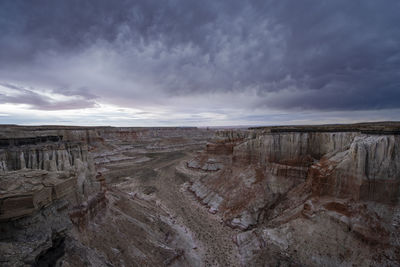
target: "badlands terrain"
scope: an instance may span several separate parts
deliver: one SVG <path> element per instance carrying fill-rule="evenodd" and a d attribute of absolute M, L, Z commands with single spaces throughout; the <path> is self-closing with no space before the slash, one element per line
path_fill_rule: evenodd
<path fill-rule="evenodd" d="M 384 122 L 346 125 L 292 126 L 227 129 L 179 128 L 137 128 L 0 125 L 0 266 L 308 266 L 400 266 L 400 123 Z"/>

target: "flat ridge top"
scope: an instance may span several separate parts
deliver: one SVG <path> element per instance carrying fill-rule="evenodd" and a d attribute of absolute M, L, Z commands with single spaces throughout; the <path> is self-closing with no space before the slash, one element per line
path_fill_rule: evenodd
<path fill-rule="evenodd" d="M 367 122 L 348 124 L 332 124 L 310 125 L 288 125 L 245 127 L 241 127 L 237 129 L 260 130 L 271 132 L 360 132 L 374 134 L 400 134 L 400 121 L 383 121 L 381 122 Z M 41 131 L 64 130 L 75 130 L 79 131 L 90 130 L 106 130 L 110 131 L 117 130 L 115 131 L 134 130 L 142 131 L 151 130 L 190 130 L 203 129 L 196 127 L 124 127 L 102 126 L 73 126 L 51 125 L 43 125 L 31 126 L 7 124 L 0 124 L 0 132 L 21 131 Z M 235 130 L 235 127 L 229 128 L 221 127 L 220 130 Z M 214 130 L 220 129 L 219 127 L 215 127 Z"/>
<path fill-rule="evenodd" d="M 277 132 L 360 132 L 370 134 L 400 134 L 400 122 L 396 121 L 386 121 L 382 122 L 369 122 L 349 124 L 335 124 L 313 125 L 298 125 L 276 126 L 271 126 L 251 127 L 247 129 L 251 130 L 262 130 L 272 132 L 272 133 Z"/>
<path fill-rule="evenodd" d="M 39 130 L 86 130 L 107 129 L 111 130 L 116 129 L 139 130 L 147 130 L 145 129 L 154 130 L 161 130 L 166 129 L 164 130 L 183 129 L 197 129 L 197 127 L 186 127 L 182 126 L 176 127 L 125 127 L 103 126 L 76 126 L 70 125 L 66 126 L 60 125 L 24 125 L 4 124 L 0 124 L 0 130 L 26 130 L 30 131 L 35 130 L 41 131 Z"/>

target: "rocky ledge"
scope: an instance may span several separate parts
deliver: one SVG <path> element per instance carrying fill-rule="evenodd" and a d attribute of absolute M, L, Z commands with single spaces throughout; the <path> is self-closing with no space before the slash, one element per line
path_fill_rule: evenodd
<path fill-rule="evenodd" d="M 181 150 L 201 148 L 214 131 L 191 128 L 124 128 L 102 127 L 29 126 L 5 125 L 0 127 L 0 266 L 104 266 L 119 265 L 125 260 L 126 264 L 172 265 L 179 263 L 198 262 L 198 254 L 191 252 L 191 248 L 196 246 L 190 235 L 182 226 L 176 225 L 169 211 L 147 196 L 153 192 L 153 187 L 147 186 L 144 200 L 140 200 L 137 193 L 131 196 L 132 191 L 122 192 L 127 189 L 116 184 L 107 185 L 107 181 L 112 182 L 120 180 L 130 174 L 132 169 L 139 169 L 138 164 L 150 161 L 156 156 L 176 151 L 175 155 L 182 157 Z M 125 231 L 128 237 L 121 235 L 122 228 L 130 230 Z M 114 253 L 120 253 L 122 258 L 114 257 Z M 141 252 L 143 245 L 148 249 Z"/>
<path fill-rule="evenodd" d="M 274 265 L 335 266 L 397 266 L 400 262 L 400 126 L 395 123 L 370 124 L 287 127 L 267 127 L 248 129 L 219 131 L 215 138 L 200 152 L 192 159 L 177 167 L 177 172 L 189 179 L 189 189 L 201 202 L 209 207 L 209 211 L 220 216 L 228 226 L 244 231 L 235 237 L 235 241 L 239 248 L 242 266 Z"/>
<path fill-rule="evenodd" d="M 88 149 L 87 143 L 78 141 L 68 141 L 62 134 L 55 132 L 49 134 L 35 131 L 21 131 L 9 132 L 7 127 L 0 132 L 1 139 L 0 146 L 0 261 L 2 266 L 53 266 L 64 253 L 65 242 L 70 236 L 70 232 L 73 227 L 70 217 L 70 212 L 77 206 L 84 205 L 92 196 L 103 192 L 103 186 L 100 180 L 96 179 L 93 161 Z"/>

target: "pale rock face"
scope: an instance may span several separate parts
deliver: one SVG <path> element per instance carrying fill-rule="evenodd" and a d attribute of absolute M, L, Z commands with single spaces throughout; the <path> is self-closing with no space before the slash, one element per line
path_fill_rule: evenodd
<path fill-rule="evenodd" d="M 77 175 L 77 182 L 78 192 L 83 196 L 87 197 L 100 191 L 101 186 L 99 182 L 93 179 L 88 179 L 88 177 L 93 177 L 94 175 L 93 164 L 92 160 L 86 161 L 88 162 L 84 162 L 83 163 L 81 159 L 76 159 L 75 162 L 75 168 Z"/>
<path fill-rule="evenodd" d="M 328 184 L 319 188 L 322 192 L 321 193 L 339 197 L 350 197 L 356 200 L 371 200 L 381 202 L 397 202 L 399 195 L 399 187 L 400 183 L 399 179 L 400 171 L 400 149 L 398 136 L 367 136 L 363 135 L 355 138 L 349 149 L 341 153 L 336 153 L 325 160 L 333 164 L 329 164 L 322 162 L 311 167 L 320 170 L 320 179 L 328 181 Z M 328 186 L 333 182 L 335 186 Z"/>
<path fill-rule="evenodd" d="M 202 170 L 202 162 L 207 162 L 209 158 L 221 163 L 221 169 L 216 173 L 210 173 L 200 176 L 192 175 L 195 195 L 203 201 L 208 196 L 216 194 L 220 197 L 218 212 L 229 226 L 244 230 L 255 228 L 236 236 L 243 266 L 257 266 L 256 262 L 264 264 L 271 259 L 281 259 L 270 264 L 297 264 L 309 266 L 331 266 L 356 264 L 357 266 L 376 265 L 383 259 L 375 258 L 384 253 L 388 258 L 381 263 L 390 265 L 400 260 L 395 256 L 400 250 L 399 234 L 395 238 L 389 233 L 400 231 L 392 222 L 394 217 L 393 207 L 398 207 L 400 195 L 400 136 L 391 134 L 366 134 L 359 132 L 282 132 L 276 133 L 254 131 L 220 133 L 214 144 L 208 145 L 212 148 L 187 163 L 188 173 Z M 223 140 L 233 146 L 232 153 L 216 154 L 213 151 L 228 151 L 217 148 L 225 145 Z M 344 248 L 332 254 L 335 245 L 342 242 Z M 379 244 L 380 248 L 370 253 L 370 243 Z M 356 250 L 351 254 L 346 254 L 345 250 Z M 339 240 L 332 240 L 335 232 Z M 261 223 L 269 227 L 258 226 Z M 330 229 L 326 230 L 326 225 L 330 225 Z"/>
<path fill-rule="evenodd" d="M 74 163 L 75 159 L 80 159 L 85 162 L 88 161 L 88 154 L 86 145 L 74 144 L 46 144 L 44 145 L 36 145 L 20 147 L 14 147 L 7 149 L 0 149 L 0 171 L 13 170 L 17 170 L 26 168 L 31 169 L 42 169 L 50 171 L 60 171 L 69 170 Z"/>
<path fill-rule="evenodd" d="M 20 157 L 20 169 L 24 169 L 26 168 L 25 157 L 24 159 L 24 154 L 25 153 L 21 152 Z"/>
<path fill-rule="evenodd" d="M 77 176 L 77 182 L 78 190 L 80 194 L 84 195 L 86 175 L 85 177 L 85 167 L 83 163 L 80 159 L 76 159 L 75 162 L 76 171 L 78 175 Z"/>
<path fill-rule="evenodd" d="M 0 172 L 6 172 L 7 170 L 7 166 L 5 161 L 3 160 L 1 161 L 0 162 Z"/>
<path fill-rule="evenodd" d="M 242 230 L 245 230 L 249 228 L 249 226 L 252 226 L 256 224 L 257 220 L 257 214 L 253 213 L 252 215 L 248 210 L 244 210 L 239 216 L 239 217 L 234 218 L 230 223 L 230 226 L 237 228 L 236 227 Z"/>
<path fill-rule="evenodd" d="M 240 144 L 234 148 L 234 155 L 240 156 L 251 155 L 254 159 L 258 159 L 259 163 L 264 164 L 268 162 L 273 162 L 278 163 L 284 161 L 302 161 L 307 155 L 317 159 L 329 153 L 335 153 L 347 150 L 355 137 L 358 133 L 275 133 L 273 134 L 263 134 L 259 135 L 254 138 Z"/>
<path fill-rule="evenodd" d="M 216 213 L 223 199 L 218 194 L 214 192 L 210 192 L 207 188 L 200 183 L 194 183 L 190 188 L 198 198 L 202 200 L 202 203 L 208 206 L 211 213 Z"/>
<path fill-rule="evenodd" d="M 87 154 L 87 149 L 78 145 L 72 146 L 62 144 L 60 145 L 45 146 L 42 149 L 37 146 L 19 147 L 13 148 L 15 151 L 3 151 L 2 177 L 0 180 L 0 188 L 3 193 L 0 218 L 4 219 L 12 219 L 14 213 L 16 217 L 25 216 L 33 213 L 44 206 L 64 196 L 73 191 L 79 191 L 77 196 L 81 202 L 90 195 L 100 190 L 98 182 L 94 181 L 94 171 L 93 160 Z M 12 208 L 15 204 L 15 209 L 19 210 L 13 213 Z M 72 202 L 76 204 L 77 200 L 73 196 Z M 7 166 L 6 162 L 12 163 Z M 16 159 L 12 157 L 19 155 Z M 10 165 L 14 170 L 8 168 Z M 22 173 L 19 177 L 17 173 Z"/>
<path fill-rule="evenodd" d="M 201 162 L 201 160 L 193 159 L 187 163 L 187 166 L 190 168 L 197 169 L 205 171 L 211 171 L 209 172 L 217 171 L 223 168 L 223 164 L 220 162 L 216 162 L 215 159 L 209 159 L 205 162 Z"/>
<path fill-rule="evenodd" d="M 88 154 L 87 145 L 82 143 L 66 142 L 48 142 L 47 138 L 40 137 L 36 138 L 21 139 L 22 145 L 13 145 L 0 149 L 0 232 L 7 232 L 7 239 L 0 238 L 0 261 L 7 266 L 29 266 L 34 265 L 38 255 L 55 246 L 54 242 L 62 244 L 66 235 L 66 231 L 72 227 L 71 221 L 68 214 L 72 208 L 88 200 L 90 196 L 101 191 L 99 183 L 95 180 L 93 159 Z M 38 140 L 45 140 L 44 143 L 34 143 Z"/>

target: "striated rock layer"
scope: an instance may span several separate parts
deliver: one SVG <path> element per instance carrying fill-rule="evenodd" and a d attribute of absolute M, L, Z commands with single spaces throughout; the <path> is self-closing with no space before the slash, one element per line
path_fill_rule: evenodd
<path fill-rule="evenodd" d="M 400 262 L 400 135 L 394 130 L 382 132 L 382 129 L 345 131 L 341 128 L 311 128 L 308 133 L 304 127 L 283 129 L 267 128 L 245 130 L 221 131 L 205 150 L 176 169 L 191 179 L 190 190 L 198 197 L 201 202 L 209 207 L 210 212 L 219 214 L 228 226 L 244 230 L 234 238 L 240 252 L 241 264 L 247 266 L 290 264 L 312 266 L 397 266 Z"/>
<path fill-rule="evenodd" d="M 266 127 L 246 129 L 215 130 L 191 128 L 135 128 L 40 126 L 27 127 L 11 125 L 0 126 L 0 266 L 269 266 L 400 266 L 400 124 L 387 122 L 382 123 L 343 125 Z"/>
<path fill-rule="evenodd" d="M 197 148 L 206 144 L 206 140 L 213 132 L 191 128 L 128 128 L 94 127 L 37 126 L 30 127 L 7 125 L 0 127 L 0 266 L 113 266 L 122 265 L 133 266 L 169 264 L 192 265 L 200 261 L 198 255 L 202 250 L 198 249 L 196 254 L 184 249 L 197 246 L 187 231 L 182 226 L 176 225 L 169 210 L 156 204 L 155 199 L 146 197 L 153 188 L 145 190 L 145 200 L 140 200 L 138 192 L 133 199 L 131 192 L 124 192 L 114 183 L 106 185 L 114 179 L 119 180 L 129 173 L 132 168 L 139 169 L 136 164 L 151 160 L 150 156 L 191 148 Z"/>
<path fill-rule="evenodd" d="M 29 266 L 33 265 L 44 266 L 55 264 L 58 258 L 64 253 L 65 241 L 72 226 L 69 214 L 72 208 L 85 203 L 92 195 L 103 194 L 101 181 L 96 180 L 94 165 L 86 143 L 82 142 L 62 141 L 63 135 L 41 135 L 33 131 L 25 131 L 21 135 L 20 131 L 10 132 L 5 130 L 2 134 L 2 139 L 0 151 L 0 234 L 0 261 L 2 266 Z"/>

